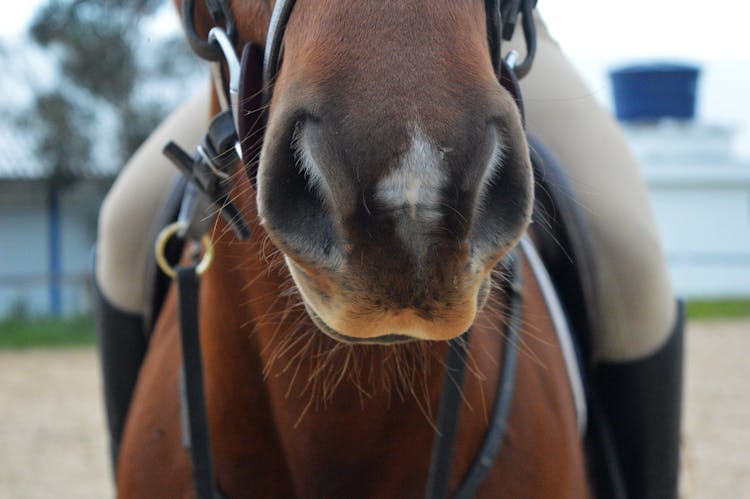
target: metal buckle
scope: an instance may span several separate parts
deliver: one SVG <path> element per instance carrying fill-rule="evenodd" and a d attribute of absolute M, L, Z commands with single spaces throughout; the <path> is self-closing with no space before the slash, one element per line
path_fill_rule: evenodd
<path fill-rule="evenodd" d="M 200 37 L 197 32 L 195 22 L 195 0 L 183 0 L 182 5 L 182 21 L 187 40 L 192 50 L 200 57 L 206 60 L 213 61 L 219 61 L 221 57 L 221 49 L 211 42 Z M 230 40 L 236 42 L 237 36 L 236 22 L 227 1 L 223 0 L 205 0 L 206 7 L 210 14 L 215 24 L 224 24 L 224 28 Z"/>
<path fill-rule="evenodd" d="M 230 198 L 230 168 L 239 160 L 234 145 L 238 143 L 229 110 L 223 111 L 212 120 L 207 133 L 195 154 L 191 156 L 172 141 L 165 146 L 163 152 L 187 178 L 190 186 L 181 209 L 181 219 L 189 229 L 190 235 L 194 238 L 207 230 L 205 218 L 205 203 L 199 202 L 197 198 L 205 199 L 207 203 L 220 213 L 234 231 L 239 240 L 244 240 L 250 235 L 250 231 L 242 215 Z M 191 203 L 186 202 L 191 189 L 200 192 L 202 196 L 193 196 Z"/>
<path fill-rule="evenodd" d="M 516 50 L 512 50 L 507 53 L 505 57 L 505 61 L 508 67 L 511 69 L 515 70 L 519 58 L 519 54 Z"/>
<path fill-rule="evenodd" d="M 214 27 L 209 32 L 208 38 L 209 42 L 218 44 L 229 73 L 229 80 L 226 84 L 228 95 L 228 102 L 224 91 L 225 85 L 221 65 L 221 61 L 215 61 L 212 67 L 215 85 L 219 94 L 220 102 L 222 110 L 231 109 L 232 116 L 236 131 L 238 128 L 238 118 L 239 88 L 241 68 L 234 46 L 224 29 L 219 27 Z"/>
<path fill-rule="evenodd" d="M 166 226 L 159 234 L 155 246 L 155 253 L 157 262 L 162 271 L 172 279 L 176 276 L 175 268 L 170 265 L 165 255 L 165 249 L 168 242 L 174 235 L 181 237 L 180 233 L 187 230 L 183 223 L 179 221 Z M 196 268 L 196 273 L 201 276 L 210 266 L 214 257 L 214 246 L 208 234 L 205 234 L 199 239 L 204 248 L 204 253 Z"/>

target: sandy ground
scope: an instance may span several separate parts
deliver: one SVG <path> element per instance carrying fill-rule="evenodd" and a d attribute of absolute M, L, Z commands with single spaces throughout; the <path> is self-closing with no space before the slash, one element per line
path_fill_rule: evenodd
<path fill-rule="evenodd" d="M 689 325 L 687 340 L 685 414 L 683 436 L 683 488 L 686 492 L 685 497 L 707 499 L 733 498 L 750 499 L 750 361 L 750 318 L 739 321 L 698 322 Z"/>
<path fill-rule="evenodd" d="M 0 351 L 0 499 L 67 498 L 104 498 L 113 496 L 110 475 L 103 409 L 100 399 L 101 384 L 97 359 L 94 349 L 57 350 Z"/>
<path fill-rule="evenodd" d="M 97 361 L 93 349 L 74 350 L 35 350 L 20 352 L 0 351 L 0 499 L 69 498 L 104 498 L 113 497 L 106 444 Z M 746 360 L 750 349 L 750 319 L 741 320 L 690 323 L 687 340 L 686 412 L 684 437 L 683 496 L 690 498 L 750 498 L 750 363 Z"/>

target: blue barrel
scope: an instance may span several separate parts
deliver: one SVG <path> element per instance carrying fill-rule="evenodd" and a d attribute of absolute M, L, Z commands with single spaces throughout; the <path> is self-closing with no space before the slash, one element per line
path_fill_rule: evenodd
<path fill-rule="evenodd" d="M 620 121 L 653 121 L 665 118 L 689 120 L 695 117 L 697 82 L 700 68 L 691 65 L 659 63 L 629 66 L 613 70 L 610 75 L 614 92 L 616 115 Z"/>

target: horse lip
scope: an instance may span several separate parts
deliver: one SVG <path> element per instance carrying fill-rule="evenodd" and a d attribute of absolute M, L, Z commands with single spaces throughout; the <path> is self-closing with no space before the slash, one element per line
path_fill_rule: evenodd
<path fill-rule="evenodd" d="M 397 334 L 390 334 L 368 338 L 361 338 L 349 336 L 339 332 L 330 327 L 317 313 L 308 306 L 305 301 L 305 306 L 311 319 L 318 329 L 331 338 L 339 342 L 350 344 L 367 345 L 391 345 L 408 343 L 421 340 L 410 336 Z"/>
<path fill-rule="evenodd" d="M 402 344 L 417 341 L 421 341 L 416 338 L 404 335 L 396 334 L 389 334 L 371 338 L 359 338 L 353 337 L 339 333 L 327 327 L 327 330 L 323 330 L 323 332 L 338 341 L 346 343 L 372 345 L 387 345 Z"/>
<path fill-rule="evenodd" d="M 394 345 L 426 340 L 402 334 L 392 333 L 374 337 L 363 338 L 355 337 L 338 332 L 327 324 L 304 299 L 302 301 L 309 316 L 317 328 L 327 336 L 332 339 L 339 342 L 352 345 Z M 489 277 L 487 276 L 477 292 L 478 310 L 481 310 L 486 304 L 490 291 Z"/>

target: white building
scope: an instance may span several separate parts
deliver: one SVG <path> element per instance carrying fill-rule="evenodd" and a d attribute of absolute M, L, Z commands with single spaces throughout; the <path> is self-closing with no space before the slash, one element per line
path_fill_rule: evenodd
<path fill-rule="evenodd" d="M 682 296 L 690 298 L 729 298 L 750 297 L 750 162 L 742 162 L 732 155 L 733 130 L 727 127 L 707 125 L 695 122 L 662 121 L 658 123 L 629 124 L 624 125 L 631 144 L 642 165 L 642 170 L 652 196 L 652 204 L 660 231 L 676 292 Z"/>
<path fill-rule="evenodd" d="M 114 176 L 109 172 L 93 172 L 93 176 L 80 180 L 71 187 L 61 190 L 52 190 L 44 177 L 44 169 L 34 157 L 32 144 L 25 140 L 23 135 L 6 127 L 0 127 L 0 319 L 21 312 L 33 315 L 74 315 L 90 311 L 90 277 L 92 248 L 95 240 L 98 208 Z"/>

